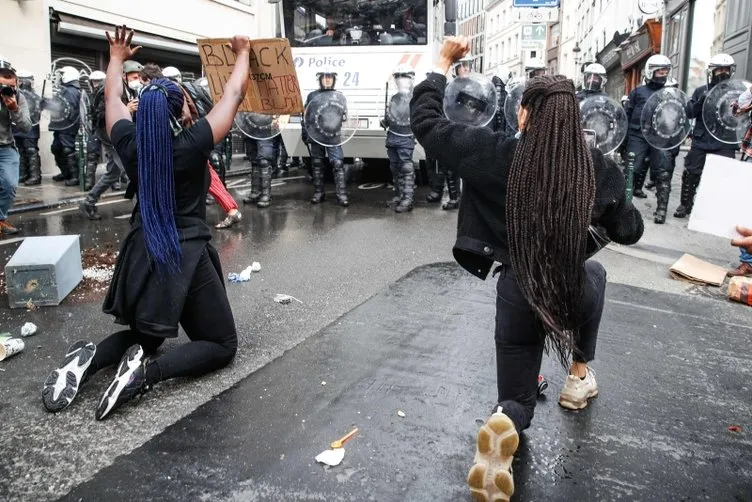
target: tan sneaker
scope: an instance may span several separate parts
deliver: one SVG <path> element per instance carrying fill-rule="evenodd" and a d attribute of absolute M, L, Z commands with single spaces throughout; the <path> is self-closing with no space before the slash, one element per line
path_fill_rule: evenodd
<path fill-rule="evenodd" d="M 572 410 L 577 410 L 585 408 L 588 404 L 588 399 L 595 397 L 598 393 L 598 389 L 594 371 L 590 367 L 586 367 L 586 375 L 584 379 L 571 375 L 567 376 L 564 387 L 561 392 L 559 398 L 559 404 L 563 407 Z"/>
<path fill-rule="evenodd" d="M 6 220 L 0 220 L 0 235 L 4 234 L 11 235 L 16 234 L 20 231 L 12 225 Z"/>
<path fill-rule="evenodd" d="M 503 414 L 500 407 L 480 429 L 477 436 L 477 448 L 474 463 L 468 474 L 467 482 L 474 500 L 478 502 L 492 502 L 509 501 L 514 492 L 514 482 L 512 474 L 512 462 L 519 443 L 519 438 L 513 422 L 507 415 Z"/>

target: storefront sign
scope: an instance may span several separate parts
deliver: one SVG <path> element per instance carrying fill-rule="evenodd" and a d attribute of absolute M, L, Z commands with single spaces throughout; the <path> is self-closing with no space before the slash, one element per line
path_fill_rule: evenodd
<path fill-rule="evenodd" d="M 651 15 L 659 11 L 662 4 L 662 0 L 638 0 L 638 7 L 641 12 L 647 15 Z"/>
<path fill-rule="evenodd" d="M 623 69 L 629 68 L 649 54 L 652 50 L 649 32 L 645 31 L 627 42 L 622 46 L 621 57 L 621 65 Z"/>

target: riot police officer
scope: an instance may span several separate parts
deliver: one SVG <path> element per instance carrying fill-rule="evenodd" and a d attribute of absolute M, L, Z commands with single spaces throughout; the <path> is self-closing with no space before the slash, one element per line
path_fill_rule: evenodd
<path fill-rule="evenodd" d="M 274 139 L 254 139 L 247 136 L 244 140 L 246 152 L 251 162 L 251 190 L 248 196 L 243 199 L 243 202 L 248 204 L 254 203 L 260 208 L 265 208 L 269 206 L 271 201 L 271 193 L 272 167 L 276 157 L 276 153 Z M 253 119 L 256 127 L 261 127 L 266 126 L 271 129 L 273 120 L 271 116 L 258 114 L 254 114 Z"/>
<path fill-rule="evenodd" d="M 635 155 L 633 191 L 633 195 L 638 198 L 646 198 L 643 187 L 647 173 L 647 167 L 646 158 L 649 157 L 651 166 L 656 172 L 657 182 L 665 187 L 667 181 L 660 176 L 666 169 L 667 161 L 664 152 L 649 145 L 642 134 L 641 125 L 641 116 L 644 105 L 652 94 L 663 88 L 668 80 L 672 65 L 670 59 L 660 54 L 651 56 L 647 61 L 644 70 L 644 78 L 645 84 L 637 87 L 630 92 L 625 107 L 629 123 L 627 142 L 627 152 Z"/>
<path fill-rule="evenodd" d="M 606 94 L 604 90 L 607 80 L 607 74 L 605 69 L 601 64 L 593 63 L 587 66 L 583 73 L 583 82 L 582 89 L 575 94 L 580 102 L 589 97 L 598 96 L 605 96 Z"/>
<path fill-rule="evenodd" d="M 497 92 L 497 106 L 496 113 L 490 125 L 494 131 L 507 132 L 510 136 L 515 133 L 508 127 L 504 110 L 504 105 L 507 95 L 506 86 L 512 79 L 512 73 L 506 66 L 502 65 L 497 72 L 498 73 L 491 78 Z"/>
<path fill-rule="evenodd" d="M 411 99 L 415 73 L 412 68 L 406 65 L 399 65 L 392 74 L 397 90 L 396 94 L 392 96 L 381 125 L 387 130 L 386 143 L 387 152 L 396 193 L 395 197 L 387 203 L 388 207 L 394 207 L 395 212 L 400 213 L 411 211 L 413 207 L 413 195 L 415 180 L 415 170 L 413 160 L 415 140 L 410 127 L 410 109 L 409 104 Z"/>
<path fill-rule="evenodd" d="M 98 92 L 103 89 L 103 84 L 106 76 L 104 72 L 100 71 L 93 71 L 89 76 L 89 82 L 91 89 L 91 94 L 92 98 L 89 103 L 88 116 L 89 126 L 91 133 L 88 138 L 87 143 L 87 158 L 86 169 L 84 178 L 85 190 L 91 190 L 95 182 L 96 170 L 100 161 L 102 145 L 100 137 L 97 130 L 95 103 L 95 98 Z"/>
<path fill-rule="evenodd" d="M 547 73 L 547 68 L 545 64 L 540 59 L 536 58 L 532 58 L 526 61 L 525 68 L 525 73 L 528 79 L 535 78 L 533 77 L 544 75 Z"/>
<path fill-rule="evenodd" d="M 80 76 L 79 72 L 75 67 L 67 66 L 62 68 L 60 78 L 60 84 L 55 91 L 59 98 L 64 101 L 67 111 L 66 115 L 60 120 L 50 124 L 49 128 L 53 133 L 53 140 L 51 150 L 60 173 L 52 177 L 54 181 L 65 182 L 66 187 L 79 185 L 79 178 L 78 155 L 76 151 L 76 137 L 79 131 L 80 119 L 80 105 L 81 93 L 79 80 Z"/>
<path fill-rule="evenodd" d="M 38 144 L 40 136 L 40 129 L 39 125 L 41 110 L 41 98 L 34 88 L 34 77 L 32 73 L 26 70 L 20 70 L 16 73 L 19 91 L 24 94 L 29 111 L 32 128 L 29 132 L 23 132 L 14 126 L 13 134 L 20 157 L 20 163 L 19 182 L 27 186 L 37 185 L 41 183 L 41 163 Z"/>
<path fill-rule="evenodd" d="M 343 151 L 341 146 L 324 146 L 310 139 L 307 129 L 308 125 L 304 124 L 302 131 L 303 141 L 309 145 L 312 167 L 312 175 L 314 187 L 314 194 L 311 200 L 311 204 L 317 204 L 325 200 L 324 183 L 324 161 L 327 157 L 332 167 L 335 186 L 335 191 L 338 204 L 343 207 L 347 207 L 349 203 L 346 185 L 346 177 Z M 346 115 L 346 100 L 343 104 L 344 96 L 335 90 L 337 73 L 332 68 L 325 68 L 316 74 L 320 88 L 308 94 L 306 101 L 306 107 L 308 112 L 308 106 L 315 97 L 324 94 L 327 98 L 332 100 L 332 104 L 337 108 L 344 107 Z M 327 134 L 338 136 L 340 131 L 327 131 Z M 318 124 L 311 124 L 315 128 Z"/>
<path fill-rule="evenodd" d="M 737 146 L 720 142 L 709 134 L 702 116 L 702 111 L 706 96 L 720 82 L 733 78 L 736 67 L 734 59 L 728 54 L 721 53 L 712 57 L 706 70 L 706 83 L 695 90 L 687 107 L 687 117 L 695 119 L 695 125 L 691 135 L 692 139 L 690 150 L 684 160 L 680 200 L 680 205 L 674 214 L 675 218 L 684 218 L 691 213 L 694 197 L 702 175 L 707 154 L 721 155 L 725 157 L 734 158 Z"/>

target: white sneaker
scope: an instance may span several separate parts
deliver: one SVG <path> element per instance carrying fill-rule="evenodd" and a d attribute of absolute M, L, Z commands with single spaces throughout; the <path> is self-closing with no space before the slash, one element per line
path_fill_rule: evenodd
<path fill-rule="evenodd" d="M 559 404 L 563 407 L 572 410 L 579 410 L 588 406 L 588 399 L 595 397 L 598 393 L 598 389 L 594 371 L 591 367 L 586 367 L 586 375 L 584 379 L 572 375 L 568 375 L 559 397 Z"/>
<path fill-rule="evenodd" d="M 519 438 L 513 422 L 508 416 L 502 413 L 499 408 L 480 429 L 477 436 L 477 448 L 474 463 L 468 474 L 467 480 L 473 499 L 479 502 L 492 502 L 509 501 L 514 492 L 514 482 L 512 474 L 512 462 L 519 443 Z"/>

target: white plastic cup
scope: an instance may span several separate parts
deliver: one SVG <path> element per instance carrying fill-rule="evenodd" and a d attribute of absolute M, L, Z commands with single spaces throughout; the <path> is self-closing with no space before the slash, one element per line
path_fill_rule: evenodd
<path fill-rule="evenodd" d="M 24 341 L 18 338 L 8 338 L 0 340 L 0 362 L 14 355 L 19 353 L 24 350 L 25 346 Z"/>

